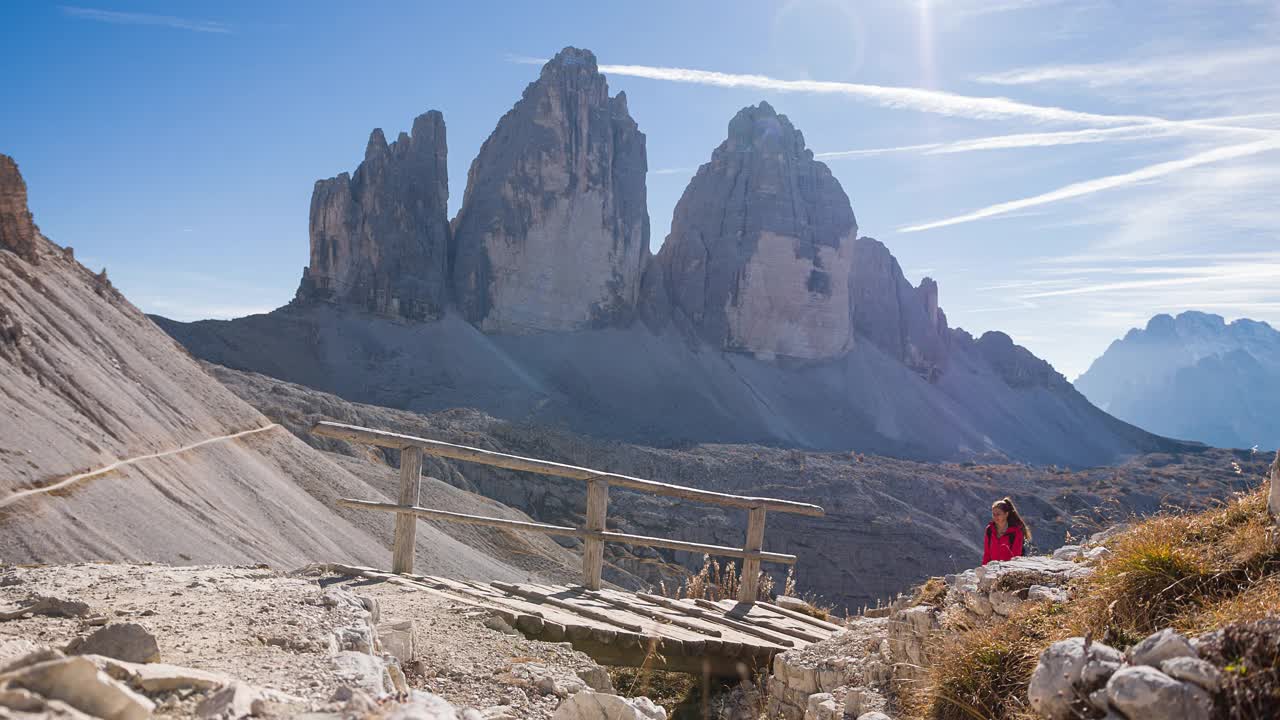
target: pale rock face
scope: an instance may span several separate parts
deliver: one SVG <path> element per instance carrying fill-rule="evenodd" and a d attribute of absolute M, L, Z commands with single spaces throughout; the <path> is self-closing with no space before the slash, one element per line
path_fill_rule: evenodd
<path fill-rule="evenodd" d="M 803 135 L 766 103 L 741 110 L 729 123 L 728 136 L 689 184 L 675 210 L 671 232 L 657 258 L 673 309 L 683 314 L 700 336 L 722 350 L 819 360 L 844 354 L 852 347 L 850 283 L 857 224 L 848 198 L 827 167 L 805 147 Z"/>
<path fill-rule="evenodd" d="M 7 249 L 32 262 L 37 260 L 36 243 L 38 232 L 27 204 L 27 188 L 16 163 L 10 156 L 0 154 L 0 249 Z"/>
<path fill-rule="evenodd" d="M 510 333 L 577 330 L 628 322 L 635 312 L 649 240 L 645 182 L 646 171 L 645 138 L 628 112 L 624 93 L 610 98 L 605 77 L 599 73 L 593 53 L 568 47 L 544 66 L 539 79 L 527 87 L 520 101 L 500 121 L 471 166 L 462 207 L 453 225 L 453 278 L 458 305 L 467 318 L 487 332 Z"/>
<path fill-rule="evenodd" d="M 414 120 L 412 135 L 403 133 L 389 146 L 380 128 L 372 131 L 364 159 L 353 175 L 344 174 L 317 182 L 312 197 L 310 224 L 311 256 L 297 294 L 299 301 L 324 300 L 359 306 L 373 312 L 419 320 L 437 319 L 443 312 L 448 299 L 447 145 L 443 116 L 434 110 Z"/>

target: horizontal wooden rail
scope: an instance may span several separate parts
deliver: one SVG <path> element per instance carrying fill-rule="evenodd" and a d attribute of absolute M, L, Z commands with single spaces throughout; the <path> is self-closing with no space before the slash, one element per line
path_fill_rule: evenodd
<path fill-rule="evenodd" d="M 420 507 L 351 499 L 338 499 L 335 504 L 342 507 L 402 513 L 433 520 L 479 525 L 546 534 L 599 540 L 606 542 L 653 547 L 784 564 L 795 564 L 797 559 L 794 555 L 761 551 L 749 552 L 743 549 L 607 531 L 595 531 L 564 526 L 471 515 Z"/>
<path fill-rule="evenodd" d="M 511 470 L 524 471 L 587 481 L 604 480 L 611 486 L 620 487 L 736 508 L 757 509 L 821 517 L 825 512 L 820 506 L 787 500 L 736 495 L 681 486 L 543 460 L 522 457 L 401 434 L 321 420 L 312 427 L 311 432 L 321 436 L 397 449 L 416 447 L 430 455 L 500 467 Z"/>

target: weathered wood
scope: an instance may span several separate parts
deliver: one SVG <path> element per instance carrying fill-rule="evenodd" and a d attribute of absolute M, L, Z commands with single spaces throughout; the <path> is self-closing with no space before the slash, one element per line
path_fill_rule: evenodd
<path fill-rule="evenodd" d="M 608 482 L 597 478 L 588 480 L 585 523 L 584 530 L 600 532 L 605 530 L 608 499 Z M 584 541 L 583 556 L 583 585 L 590 590 L 600 590 L 603 564 L 604 540 L 595 537 L 589 537 Z"/>
<path fill-rule="evenodd" d="M 494 581 L 491 585 L 506 592 L 564 609 L 587 618 L 614 625 L 637 634 L 642 631 L 642 627 L 637 624 L 611 617 L 606 613 L 586 608 L 547 594 L 524 588 L 514 584 Z"/>
<path fill-rule="evenodd" d="M 816 627 L 833 632 L 840 631 L 846 629 L 844 626 L 838 625 L 807 614 L 782 607 L 773 603 L 762 601 L 757 601 L 757 605 L 765 608 L 773 612 Z"/>
<path fill-rule="evenodd" d="M 615 486 L 725 506 L 749 509 L 755 508 L 813 516 L 821 516 L 825 513 L 821 507 L 806 503 L 770 498 L 742 496 L 675 485 L 543 460 L 522 457 L 401 434 L 321 420 L 312 427 L 311 432 L 316 435 L 392 448 L 402 448 L 414 446 L 431 455 L 516 470 L 581 480 L 602 479 Z"/>
<path fill-rule="evenodd" d="M 760 560 L 758 556 L 749 555 L 744 559 L 738 598 L 740 602 L 752 603 L 757 600 L 759 583 L 760 567 Z M 749 510 L 745 544 L 743 549 L 747 554 L 761 551 L 765 527 L 765 516 L 766 510 L 762 507 L 754 507 Z"/>
<path fill-rule="evenodd" d="M 607 531 L 592 531 L 564 526 L 471 515 L 419 507 L 405 507 L 395 504 L 343 498 L 336 501 L 337 506 L 361 509 L 405 513 L 432 520 L 497 527 L 553 535 L 577 537 L 585 539 L 594 538 L 607 542 L 654 547 L 739 558 L 758 557 L 760 561 L 794 565 L 797 556 L 763 551 L 748 554 L 743 549 Z"/>
<path fill-rule="evenodd" d="M 666 598 L 645 593 L 637 593 L 637 596 L 650 602 L 681 611 L 694 617 L 730 627 L 740 632 L 758 637 L 780 646 L 788 648 L 796 646 L 791 639 L 761 628 L 723 616 L 717 613 L 710 613 L 695 606 L 682 603 Z M 726 639 L 725 643 L 732 642 Z"/>
<path fill-rule="evenodd" d="M 397 574 L 413 573 L 417 517 L 411 514 L 402 512 L 396 515 L 395 520 L 392 569 Z M 401 452 L 399 499 L 399 506 L 414 506 L 418 505 L 422 460 L 422 450 L 415 447 L 405 447 Z"/>
<path fill-rule="evenodd" d="M 732 617 L 761 628 L 811 642 L 818 642 L 827 638 L 827 634 L 821 635 L 783 625 L 758 616 L 754 616 L 744 613 L 736 613 L 731 616 L 727 612 L 725 617 Z M 712 602 L 704 599 L 695 599 L 695 603 L 702 607 L 723 612 L 723 608 Z"/>
<path fill-rule="evenodd" d="M 624 610 L 655 619 L 661 622 L 669 623 L 698 633 L 703 636 L 720 637 L 721 633 L 719 629 L 671 615 L 655 608 L 656 606 L 646 606 L 641 603 L 624 599 L 615 595 L 602 592 L 592 593 L 591 597 Z"/>

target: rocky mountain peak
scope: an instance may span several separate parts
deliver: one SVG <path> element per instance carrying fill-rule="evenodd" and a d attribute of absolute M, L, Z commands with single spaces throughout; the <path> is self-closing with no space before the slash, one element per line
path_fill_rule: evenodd
<path fill-rule="evenodd" d="M 403 133 L 389 146 L 381 129 L 372 130 L 363 161 L 354 173 L 318 181 L 313 192 L 310 222 L 311 257 L 297 294 L 299 302 L 330 301 L 359 306 L 373 312 L 415 319 L 432 319 L 441 316 L 448 301 L 448 223 L 447 144 L 443 115 L 434 110 L 417 117 L 410 134 Z"/>
<path fill-rule="evenodd" d="M 607 82 L 590 51 L 566 47 L 542 68 L 539 79 L 527 86 L 520 100 L 499 122 L 470 168 L 462 207 L 453 224 L 453 278 L 458 304 L 466 318 L 486 331 L 510 333 L 576 330 L 625 322 L 634 314 L 649 237 L 645 177 L 646 172 L 645 137 L 627 111 L 626 97 L 609 98 Z"/>
<path fill-rule="evenodd" d="M 853 343 L 850 300 L 850 281 L 857 225 L 849 199 L 826 165 L 815 160 L 802 135 L 786 117 L 764 102 L 741 109 L 729 123 L 727 136 L 695 176 L 676 207 L 671 230 L 658 258 L 673 308 L 684 315 L 700 335 L 721 349 L 809 359 L 829 358 L 846 352 Z"/>
<path fill-rule="evenodd" d="M 37 240 L 39 233 L 28 206 L 27 189 L 16 162 L 9 156 L 0 154 L 0 248 L 12 251 L 30 262 L 37 262 Z"/>

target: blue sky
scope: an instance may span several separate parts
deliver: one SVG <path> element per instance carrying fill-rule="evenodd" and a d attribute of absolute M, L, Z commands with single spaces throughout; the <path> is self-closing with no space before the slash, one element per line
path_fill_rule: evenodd
<path fill-rule="evenodd" d="M 1274 2 L 1152 2 L 1021 0 L 682 2 L 639 3 L 231 3 L 8 3 L 1 5 L 0 151 L 16 157 L 28 181 L 33 211 L 43 232 L 95 268 L 105 266 L 116 284 L 142 309 L 181 319 L 228 317 L 271 309 L 290 299 L 307 258 L 307 218 L 313 181 L 354 169 L 374 126 L 393 137 L 425 109 L 441 109 L 448 128 L 452 208 L 457 210 L 471 158 L 537 71 L 528 59 L 549 57 L 566 44 L 592 49 L 649 140 L 649 203 L 655 252 L 668 232 L 673 207 L 698 164 L 707 160 L 737 109 L 764 99 L 791 118 L 850 194 L 862 233 L 886 242 L 913 282 L 932 275 L 952 324 L 974 332 L 1003 329 L 1073 379 L 1115 338 L 1153 314 L 1193 308 L 1280 324 L 1280 6 Z"/>

